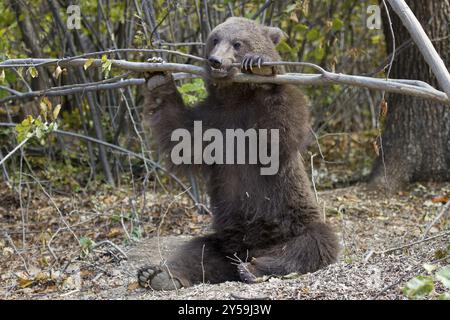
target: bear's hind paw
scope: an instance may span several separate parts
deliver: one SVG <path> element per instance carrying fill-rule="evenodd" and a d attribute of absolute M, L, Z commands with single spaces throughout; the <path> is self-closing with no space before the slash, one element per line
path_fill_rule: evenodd
<path fill-rule="evenodd" d="M 139 285 L 144 288 L 148 289 L 159 290 L 173 290 L 180 289 L 182 286 L 179 280 L 171 276 L 168 271 L 164 270 L 157 266 L 148 266 L 142 268 L 138 270 L 137 276 Z"/>
<path fill-rule="evenodd" d="M 236 267 L 238 268 L 239 276 L 242 282 L 250 284 L 258 282 L 258 279 L 252 271 L 252 267 L 251 263 L 241 263 Z"/>

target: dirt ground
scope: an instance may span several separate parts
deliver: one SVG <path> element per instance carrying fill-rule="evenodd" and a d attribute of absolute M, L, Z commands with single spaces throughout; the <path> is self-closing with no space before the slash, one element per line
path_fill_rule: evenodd
<path fill-rule="evenodd" d="M 150 215 L 140 217 L 145 226 L 140 241 L 126 241 L 129 222 L 114 218 L 118 203 L 123 203 L 121 209 L 134 203 L 123 194 L 117 195 L 113 199 L 99 197 L 89 210 L 83 211 L 86 216 L 83 221 L 70 220 L 74 204 L 61 196 L 53 196 L 54 204 L 49 204 L 46 212 L 39 212 L 29 209 L 27 215 L 26 246 L 22 247 L 23 231 L 20 223 L 21 215 L 11 213 L 13 208 L 20 211 L 15 199 L 2 195 L 3 201 L 0 205 L 0 228 L 2 232 L 0 239 L 0 298 L 5 299 L 283 299 L 407 299 L 400 290 L 410 278 L 426 273 L 422 264 L 448 265 L 450 261 L 450 220 L 440 219 L 430 228 L 425 241 L 421 241 L 427 228 L 442 211 L 450 193 L 450 184 L 416 184 L 407 191 L 388 197 L 378 192 L 368 191 L 362 186 L 358 186 L 319 192 L 319 201 L 324 210 L 324 218 L 336 228 L 343 248 L 340 259 L 337 263 L 311 274 L 287 276 L 283 278 L 269 278 L 259 283 L 251 285 L 237 282 L 229 282 L 217 285 L 203 284 L 171 292 L 155 292 L 138 288 L 135 276 L 137 268 L 142 265 L 157 263 L 168 256 L 175 248 L 191 237 L 208 231 L 209 216 L 196 214 L 185 198 L 167 196 L 164 203 L 149 209 L 158 219 Z M 149 203 L 157 201 L 148 195 L 146 199 Z M 55 204 L 60 210 L 60 217 L 55 211 Z M 98 212 L 103 212 L 103 216 L 98 219 Z M 79 242 L 73 241 L 77 235 Z"/>

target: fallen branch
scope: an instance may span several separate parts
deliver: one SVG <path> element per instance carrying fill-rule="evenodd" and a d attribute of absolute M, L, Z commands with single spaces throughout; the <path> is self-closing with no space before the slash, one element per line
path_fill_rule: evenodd
<path fill-rule="evenodd" d="M 439 91 L 428 84 L 418 80 L 384 79 L 333 73 L 325 70 L 319 66 L 310 63 L 298 62 L 265 62 L 262 66 L 286 65 L 297 66 L 307 66 L 319 71 L 320 74 L 291 73 L 273 76 L 262 76 L 251 74 L 238 73 L 228 80 L 240 83 L 262 83 L 285 84 L 312 85 L 326 85 L 337 84 L 354 86 L 419 97 L 450 105 L 450 100 L 445 92 Z M 139 72 L 147 71 L 154 72 L 160 72 L 187 73 L 202 77 L 207 77 L 206 73 L 202 67 L 193 65 L 172 63 L 161 63 L 133 62 L 122 60 L 110 60 L 112 65 L 118 68 L 130 71 Z M 0 68 L 25 67 L 34 67 L 37 65 L 58 65 L 62 67 L 84 66 L 88 59 L 82 58 L 76 59 L 11 59 L 0 63 Z M 137 84 L 142 84 L 143 79 L 131 79 L 107 84 L 95 85 L 84 87 L 84 90 L 95 90 L 112 89 L 125 86 Z M 29 93 L 22 93 L 24 94 L 10 96 L 1 100 L 0 102 L 22 98 L 27 94 L 29 98 L 37 94 Z M 100 59 L 91 59 L 91 66 L 97 67 L 101 67 L 104 62 Z M 59 93 L 71 94 L 76 93 L 79 88 L 73 91 L 62 91 Z M 57 96 L 58 91 L 52 93 Z"/>

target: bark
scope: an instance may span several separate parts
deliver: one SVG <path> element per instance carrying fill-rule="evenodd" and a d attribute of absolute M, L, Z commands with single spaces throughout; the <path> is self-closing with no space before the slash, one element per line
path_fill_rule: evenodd
<path fill-rule="evenodd" d="M 450 107 L 438 103 L 407 96 L 389 94 L 388 99 L 388 111 L 382 136 L 382 149 L 379 157 L 376 161 L 372 172 L 371 181 L 373 185 L 386 187 L 391 191 L 398 190 L 410 182 L 423 181 L 446 181 L 450 179 Z M 422 25 L 448 68 L 450 64 L 450 2 L 446 0 L 425 1 L 421 0 L 409 0 L 408 4 Z M 390 77 L 422 80 L 439 89 L 437 80 L 416 46 L 411 46 L 396 57 Z M 390 10 L 397 47 L 411 39 L 409 34 L 396 14 Z M 388 20 L 385 16 L 383 23 L 389 54 L 393 51 L 392 37 Z"/>

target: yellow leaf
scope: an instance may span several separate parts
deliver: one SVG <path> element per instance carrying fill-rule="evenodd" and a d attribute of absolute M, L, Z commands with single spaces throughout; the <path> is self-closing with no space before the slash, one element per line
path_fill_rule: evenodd
<path fill-rule="evenodd" d="M 113 238 L 118 236 L 121 235 L 122 231 L 122 229 L 117 227 L 115 227 L 111 229 L 107 235 L 108 238 Z"/>
<path fill-rule="evenodd" d="M 48 108 L 47 109 L 47 104 L 43 101 L 40 102 L 40 107 L 42 114 L 47 114 Z"/>
<path fill-rule="evenodd" d="M 40 272 L 36 275 L 35 280 L 39 282 L 43 282 L 49 280 L 49 276 L 48 274 L 43 272 Z"/>
<path fill-rule="evenodd" d="M 373 147 L 376 154 L 378 157 L 380 154 L 380 148 L 377 141 L 373 141 Z"/>
<path fill-rule="evenodd" d="M 52 110 L 52 104 L 50 100 L 46 97 L 45 97 L 41 100 L 40 104 L 41 114 L 44 118 L 45 119 L 47 119 L 48 115 L 51 114 Z"/>
<path fill-rule="evenodd" d="M 447 196 L 443 195 L 445 196 L 437 196 L 431 199 L 433 200 L 430 200 L 434 203 L 439 203 L 446 204 L 449 200 L 450 202 L 450 200 L 449 196 Z"/>
<path fill-rule="evenodd" d="M 383 100 L 382 101 L 380 107 L 380 118 L 383 120 L 386 116 L 388 112 L 388 105 L 387 101 Z"/>
<path fill-rule="evenodd" d="M 54 74 L 53 72 L 53 76 L 56 78 L 54 79 L 58 79 L 63 71 L 60 66 L 56 66 L 58 67 L 56 68 Z"/>
<path fill-rule="evenodd" d="M 127 288 L 130 291 L 135 290 L 139 288 L 140 288 L 139 283 L 137 282 L 132 282 L 134 283 L 130 283 Z"/>
<path fill-rule="evenodd" d="M 53 120 L 56 120 L 58 116 L 61 109 L 61 104 L 59 104 L 54 108 L 53 113 Z"/>
<path fill-rule="evenodd" d="M 18 276 L 17 282 L 20 288 L 24 288 L 28 287 L 33 284 L 34 281 L 28 278 Z"/>
<path fill-rule="evenodd" d="M 85 62 L 84 66 L 84 70 L 86 70 L 93 64 L 94 60 L 94 58 L 90 58 Z"/>
<path fill-rule="evenodd" d="M 294 21 L 296 23 L 300 22 L 299 21 L 296 13 L 294 11 L 292 12 L 291 12 L 290 16 L 290 20 Z"/>
<path fill-rule="evenodd" d="M 28 71 L 32 78 L 34 78 L 38 77 L 38 73 L 39 74 L 37 69 L 34 67 L 30 67 L 28 70 Z"/>
<path fill-rule="evenodd" d="M 0 74 L 0 84 L 3 84 L 5 79 L 5 72 L 3 69 Z"/>

